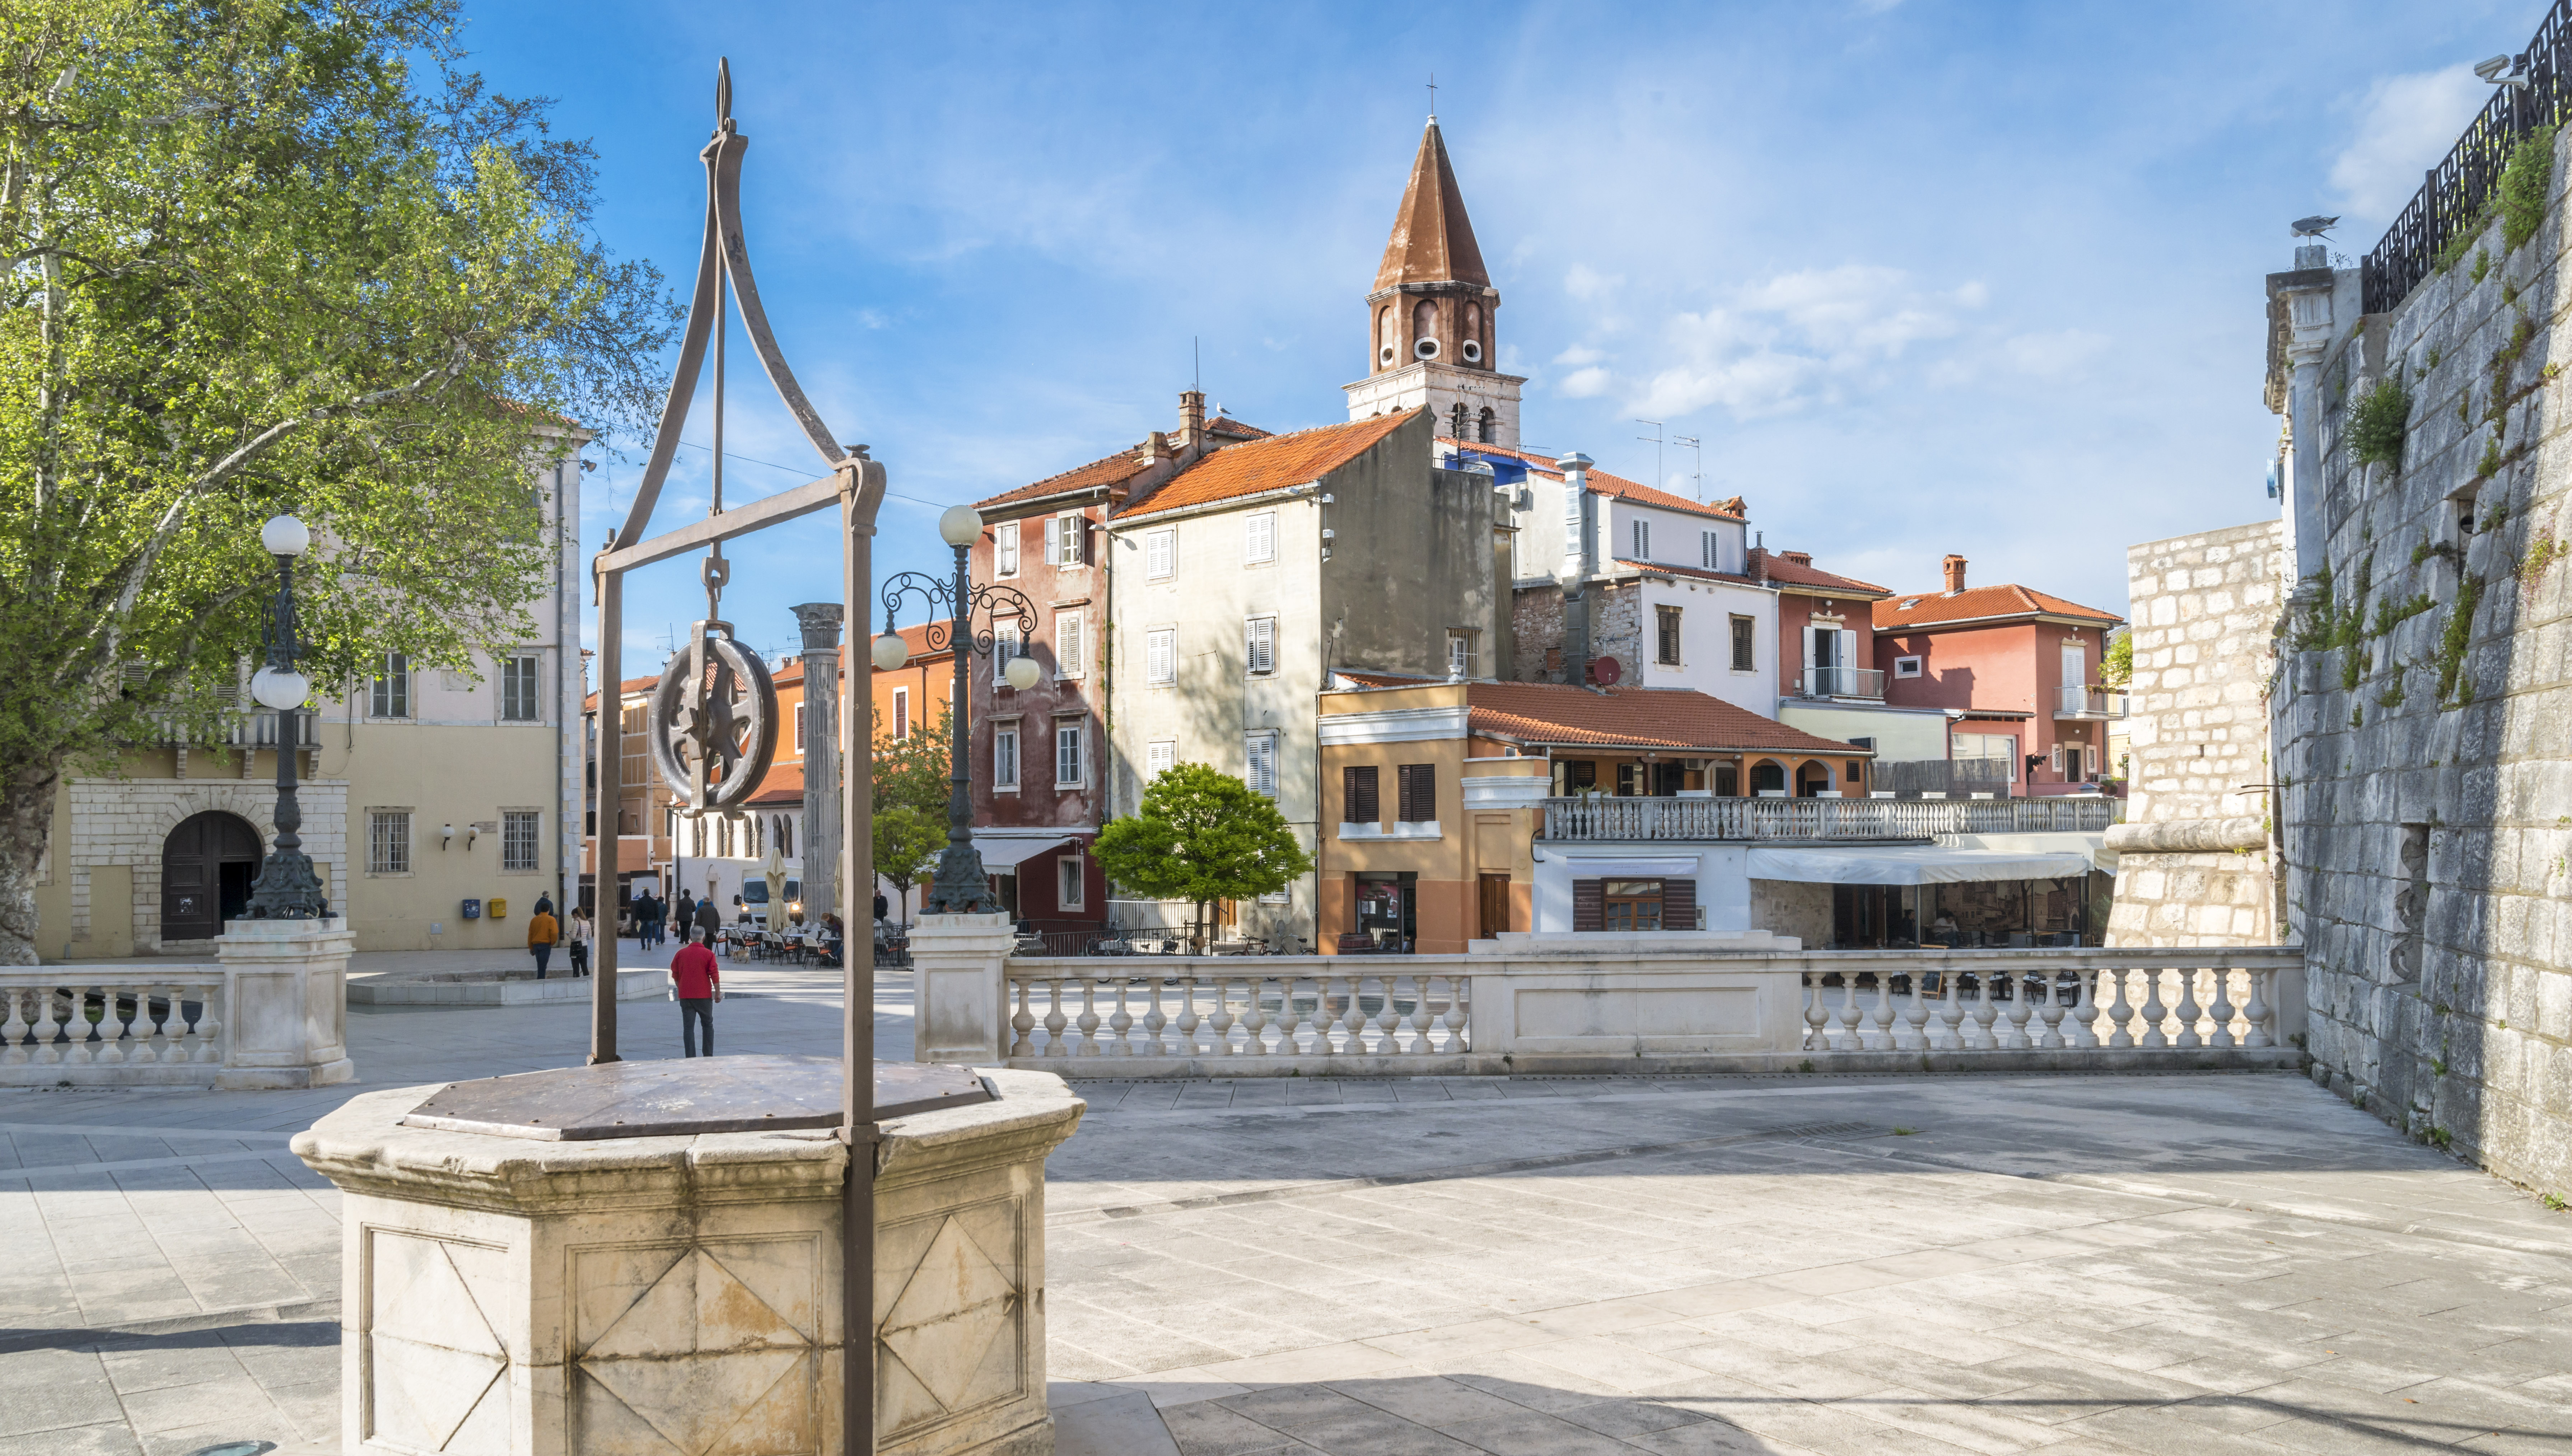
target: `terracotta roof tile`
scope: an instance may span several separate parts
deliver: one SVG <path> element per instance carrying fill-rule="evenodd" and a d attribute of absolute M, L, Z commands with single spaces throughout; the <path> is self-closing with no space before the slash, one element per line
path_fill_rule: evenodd
<path fill-rule="evenodd" d="M 1209 504 L 1302 485 L 1323 477 L 1371 449 L 1422 412 L 1414 409 L 1347 423 L 1274 436 L 1217 450 L 1170 479 L 1138 505 L 1119 513 L 1120 522 L 1187 507 Z"/>
<path fill-rule="evenodd" d="M 1474 684 L 1467 687 L 1471 730 L 1522 741 L 1700 749 L 1712 751 L 1765 750 L 1864 757 L 1866 751 L 1846 742 L 1819 737 L 1696 691 L 1617 687 L 1600 693 L 1565 685 L 1510 683 Z"/>
<path fill-rule="evenodd" d="M 805 786 L 805 765 L 800 761 L 779 761 L 773 763 L 762 778 L 760 789 L 747 803 L 747 808 L 799 807 L 803 802 Z"/>
<path fill-rule="evenodd" d="M 1613 561 L 1614 566 L 1649 573 L 1659 573 L 1699 580 L 1706 580 L 1746 586 L 1758 586 L 1752 578 L 1740 574 L 1720 572 L 1656 562 L 1638 561 L 1618 558 Z"/>
<path fill-rule="evenodd" d="M 1146 468 L 1138 457 L 1138 447 L 1128 448 L 1055 475 L 976 502 L 976 509 L 984 510 L 1029 502 L 1066 494 L 1086 491 L 1121 483 Z"/>
<path fill-rule="evenodd" d="M 2124 621 L 2121 617 L 2015 584 L 1971 588 L 1952 596 L 1932 593 L 1874 603 L 1873 625 L 1877 631 L 2043 615 L 2092 619 L 2109 626 Z"/>
<path fill-rule="evenodd" d="M 1600 470 L 1595 465 L 1587 472 L 1592 492 L 1634 501 L 1639 504 L 1738 523 L 1744 518 L 1709 504 L 1691 500 Z M 1514 448 L 1441 436 L 1439 442 L 1468 450 L 1511 457 L 1529 464 L 1536 472 L 1560 479 L 1553 457 Z"/>
<path fill-rule="evenodd" d="M 1768 551 L 1763 558 L 1766 575 L 1773 582 L 1791 586 L 1825 588 L 1844 596 L 1859 597 L 1887 597 L 1892 595 L 1891 589 L 1826 572 L 1806 564 L 1786 560 L 1774 551 Z"/>
<path fill-rule="evenodd" d="M 1207 422 L 1208 433 L 1227 436 L 1239 439 L 1258 439 L 1272 437 L 1273 432 L 1224 416 L 1216 416 Z"/>

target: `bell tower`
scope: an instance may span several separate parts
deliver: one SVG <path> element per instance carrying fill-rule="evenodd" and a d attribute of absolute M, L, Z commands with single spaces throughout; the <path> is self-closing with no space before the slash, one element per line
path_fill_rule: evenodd
<path fill-rule="evenodd" d="M 1522 377 L 1498 373 L 1496 315 L 1501 300 L 1490 280 L 1434 114 L 1427 124 L 1378 273 L 1367 298 L 1368 375 L 1344 387 L 1352 420 L 1414 407 L 1433 409 L 1437 434 L 1469 442 L 1519 446 Z"/>

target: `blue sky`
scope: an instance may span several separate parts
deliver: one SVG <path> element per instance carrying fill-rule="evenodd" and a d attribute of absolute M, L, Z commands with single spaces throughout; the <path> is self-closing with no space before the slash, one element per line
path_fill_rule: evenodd
<path fill-rule="evenodd" d="M 1197 340 L 1207 392 L 1240 419 L 1283 430 L 1344 418 L 1339 387 L 1365 369 L 1364 306 L 1437 73 L 1439 116 L 1497 288 L 1503 367 L 1527 375 L 1526 439 L 1685 493 L 1745 496 L 1767 543 L 1900 590 L 1933 585 L 1944 552 L 1967 554 L 1975 582 L 2019 581 L 2122 612 L 2127 544 L 2269 515 L 2260 475 L 2279 424 L 2260 404 L 2262 274 L 2289 265 L 2288 219 L 2341 213 L 2338 249 L 2361 255 L 2485 96 L 2469 64 L 2525 44 L 2544 3 L 1999 4 L 1983 0 L 1811 0 L 1781 4 L 1137 6 L 467 3 L 473 63 L 505 91 L 557 97 L 556 129 L 599 146 L 604 240 L 688 284 L 696 254 L 715 57 L 733 58 L 751 251 L 785 349 L 827 421 L 891 467 L 878 570 L 945 570 L 935 515 L 1171 428 Z M 792 651 L 791 603 L 839 595 L 831 537 L 814 522 L 741 549 L 726 613 L 757 646 Z M 726 495 L 737 500 L 810 479 L 820 465 L 736 347 Z M 644 673 L 702 605 L 692 563 L 638 576 L 628 607 L 628 673 Z M 589 475 L 584 536 L 597 542 L 630 503 L 639 450 Z M 703 512 L 707 454 L 685 450 L 656 522 L 663 529 Z M 1656 457 L 1638 415 L 1704 444 Z"/>

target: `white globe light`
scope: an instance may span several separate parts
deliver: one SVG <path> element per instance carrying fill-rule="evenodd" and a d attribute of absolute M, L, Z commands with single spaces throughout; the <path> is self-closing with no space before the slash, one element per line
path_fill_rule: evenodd
<path fill-rule="evenodd" d="M 264 707 L 275 710 L 291 710 L 303 706 L 311 694 L 311 684 L 303 674 L 294 671 L 263 668 L 253 675 L 251 690 L 254 700 Z"/>
<path fill-rule="evenodd" d="M 951 547 L 967 547 L 979 538 L 982 527 L 982 519 L 972 506 L 960 504 L 949 509 L 940 517 L 939 528 L 942 536 Z"/>
<path fill-rule="evenodd" d="M 271 555 L 286 557 L 298 557 L 310 548 L 310 530 L 299 520 L 291 515 L 280 515 L 269 520 L 262 529 L 261 538 L 263 546 Z"/>
<path fill-rule="evenodd" d="M 911 653 L 908 643 L 898 634 L 889 633 L 874 639 L 871 650 L 871 659 L 878 670 L 889 672 L 900 670 L 907 664 Z"/>
<path fill-rule="evenodd" d="M 1034 659 L 1027 657 L 1017 657 L 1008 662 L 1004 669 L 1005 682 L 1014 690 L 1025 691 L 1033 688 L 1039 680 L 1040 670 Z"/>

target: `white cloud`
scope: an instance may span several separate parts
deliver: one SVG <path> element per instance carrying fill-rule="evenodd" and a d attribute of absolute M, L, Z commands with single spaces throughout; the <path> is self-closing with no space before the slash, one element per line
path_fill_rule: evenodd
<path fill-rule="evenodd" d="M 1603 298 L 1623 282 L 1622 275 L 1603 274 L 1584 263 L 1576 263 L 1568 270 L 1565 281 L 1565 288 L 1573 297 L 1587 301 L 1595 301 Z"/>
<path fill-rule="evenodd" d="M 1731 306 L 1673 315 L 1664 332 L 1672 360 L 1655 371 L 1632 404 L 1634 412 L 1650 417 L 1681 416 L 1719 404 L 1740 419 L 1779 414 L 1843 396 L 1847 385 L 1879 373 L 1914 343 L 1951 336 L 1960 329 L 1959 315 L 1982 306 L 1988 293 L 1979 282 L 1941 291 L 1920 289 L 1900 268 L 1851 264 L 1778 275 L 1740 290 Z"/>
<path fill-rule="evenodd" d="M 1608 371 L 1602 367 L 1593 366 L 1580 369 L 1565 378 L 1559 387 L 1559 392 L 1566 397 L 1575 398 L 1595 397 L 1607 393 L 1611 381 Z"/>
<path fill-rule="evenodd" d="M 1560 352 L 1553 361 L 1560 364 L 1580 366 L 1598 363 L 1607 357 L 1602 350 L 1586 345 L 1576 344 Z"/>
<path fill-rule="evenodd" d="M 2441 70 L 2382 78 L 2373 83 L 2361 103 L 2356 135 L 2334 162 L 2329 176 L 2347 211 L 2372 219 L 2389 219 L 2398 213 L 2420 186 L 2425 170 L 2438 163 L 2491 93 L 2465 64 Z"/>
<path fill-rule="evenodd" d="M 2066 329 L 2048 332 L 2019 334 L 2001 342 L 2002 356 L 2014 367 L 2029 375 L 2058 379 L 2077 377 L 2087 364 L 2108 348 L 2113 340 L 2105 335 L 2078 329 Z"/>

